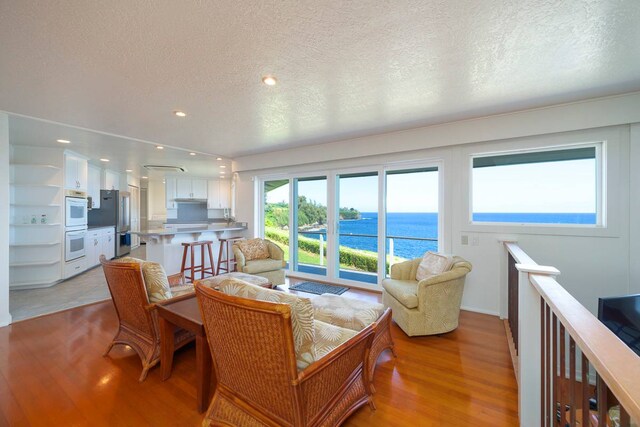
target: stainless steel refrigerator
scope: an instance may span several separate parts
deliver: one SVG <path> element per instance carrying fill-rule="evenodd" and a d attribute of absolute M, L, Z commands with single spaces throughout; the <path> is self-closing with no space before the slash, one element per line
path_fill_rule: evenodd
<path fill-rule="evenodd" d="M 114 190 L 100 190 L 100 209 L 93 209 L 88 212 L 88 227 L 99 226 L 103 227 L 112 226 L 116 227 L 115 252 L 118 257 L 128 254 L 131 249 L 131 234 L 130 236 L 131 222 L 130 193 L 129 192 Z"/>

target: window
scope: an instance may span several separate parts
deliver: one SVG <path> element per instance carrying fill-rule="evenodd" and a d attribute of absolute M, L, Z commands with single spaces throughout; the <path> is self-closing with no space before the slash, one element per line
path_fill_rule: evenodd
<path fill-rule="evenodd" d="M 472 199 L 471 220 L 476 223 L 562 224 L 583 225 L 598 225 L 602 224 L 599 203 L 601 199 L 598 167 L 601 148 L 601 144 L 573 148 L 474 156 L 472 160 Z"/>
<path fill-rule="evenodd" d="M 289 179 L 281 179 L 279 180 L 264 181 L 263 192 L 264 199 L 263 202 L 263 233 L 264 237 L 272 241 L 284 251 L 284 259 L 287 263 L 289 260 Z"/>

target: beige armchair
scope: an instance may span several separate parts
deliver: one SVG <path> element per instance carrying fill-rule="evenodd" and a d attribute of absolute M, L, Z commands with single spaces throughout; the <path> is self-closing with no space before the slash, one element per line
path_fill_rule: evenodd
<path fill-rule="evenodd" d="M 392 309 L 393 318 L 403 331 L 410 336 L 439 334 L 448 332 L 457 328 L 459 314 L 466 275 L 471 271 L 472 267 L 470 263 L 459 257 L 453 257 L 453 263 L 451 269 L 441 274 L 433 276 L 418 282 L 415 276 L 422 258 L 410 260 L 392 265 L 391 270 L 391 278 L 383 280 L 383 304 Z"/>
<path fill-rule="evenodd" d="M 248 241 L 238 241 L 234 243 L 232 248 L 236 261 L 236 267 L 239 272 L 255 275 L 267 278 L 275 286 L 285 283 L 285 277 L 284 268 L 286 264 L 283 250 L 274 243 L 265 239 L 253 239 Z M 268 252 L 268 258 L 256 258 L 256 253 L 261 252 L 248 247 L 252 242 L 259 244 L 266 245 Z"/>

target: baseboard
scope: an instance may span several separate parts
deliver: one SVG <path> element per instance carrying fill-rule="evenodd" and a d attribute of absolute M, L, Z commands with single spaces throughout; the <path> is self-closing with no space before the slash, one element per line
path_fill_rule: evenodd
<path fill-rule="evenodd" d="M 484 314 L 500 317 L 500 313 L 498 311 L 488 310 L 472 307 L 462 306 L 461 309 L 462 310 Z"/>

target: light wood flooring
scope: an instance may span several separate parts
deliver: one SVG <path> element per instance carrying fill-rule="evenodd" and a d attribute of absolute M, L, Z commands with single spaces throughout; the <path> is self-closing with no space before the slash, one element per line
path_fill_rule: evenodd
<path fill-rule="evenodd" d="M 195 352 L 192 344 L 175 353 L 173 374 L 169 380 L 162 383 L 158 366 L 153 369 L 144 383 L 137 382 L 141 369 L 140 360 L 130 348 L 117 346 L 107 358 L 101 356 L 117 329 L 117 319 L 111 302 L 102 302 L 16 323 L 0 330 L 0 426 L 83 425 L 102 426 L 199 426 L 204 416 L 196 411 L 195 380 Z M 376 412 L 364 406 L 346 421 L 345 426 L 517 426 L 517 388 L 502 322 L 497 317 L 462 311 L 460 325 L 456 331 L 440 336 L 409 338 L 393 323 L 392 330 L 398 356 L 396 360 L 387 352 L 380 357 L 374 379 Z M 345 296 L 376 300 L 380 295 L 351 289 Z"/>

